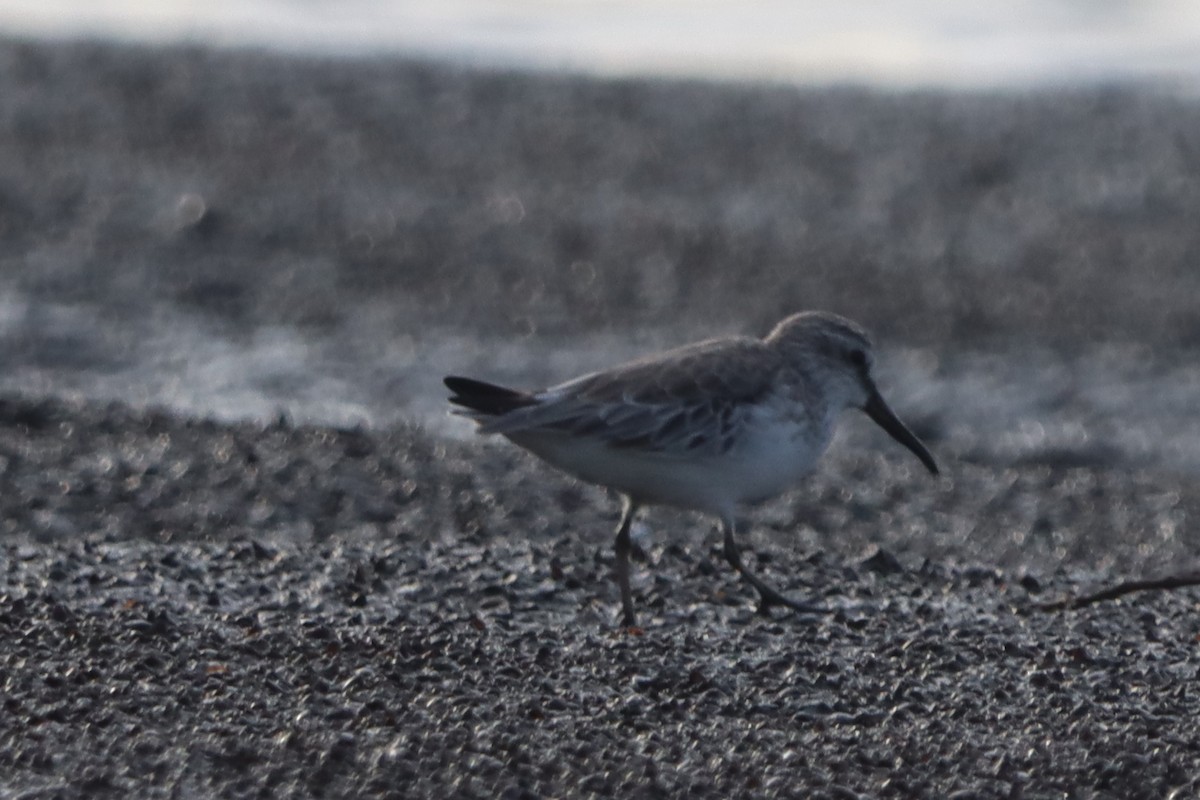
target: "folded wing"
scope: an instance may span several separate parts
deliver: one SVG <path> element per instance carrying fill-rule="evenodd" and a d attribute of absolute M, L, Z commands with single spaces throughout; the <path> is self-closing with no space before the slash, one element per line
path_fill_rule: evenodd
<path fill-rule="evenodd" d="M 769 390 L 779 357 L 758 340 L 737 338 L 700 343 L 602 372 L 590 374 L 540 392 L 526 393 L 463 378 L 446 378 L 446 384 L 455 394 L 450 401 L 469 409 L 468 416 L 480 423 L 480 432 L 515 436 L 543 434 L 595 438 L 612 447 L 627 447 L 667 453 L 724 452 L 732 445 L 733 435 L 749 406 Z"/>

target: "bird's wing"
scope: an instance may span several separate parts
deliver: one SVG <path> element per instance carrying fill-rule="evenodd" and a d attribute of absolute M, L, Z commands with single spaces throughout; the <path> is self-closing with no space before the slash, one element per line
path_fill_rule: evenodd
<path fill-rule="evenodd" d="M 768 391 L 781 364 L 775 352 L 756 339 L 736 338 L 700 343 L 576 379 L 532 395 L 537 402 L 483 422 L 480 429 L 485 434 L 555 433 L 599 439 L 614 447 L 630 447 L 663 452 L 724 451 L 748 406 Z"/>

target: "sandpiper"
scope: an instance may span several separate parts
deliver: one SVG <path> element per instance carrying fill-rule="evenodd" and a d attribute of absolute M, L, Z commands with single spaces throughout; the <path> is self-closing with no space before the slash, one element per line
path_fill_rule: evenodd
<path fill-rule="evenodd" d="M 845 408 L 860 408 L 936 475 L 937 464 L 922 442 L 891 412 L 872 378 L 873 352 L 867 333 L 852 321 L 832 313 L 809 311 L 784 318 L 764 339 L 734 337 L 709 340 L 651 356 L 537 391 L 519 391 L 464 377 L 444 378 L 458 413 L 475 421 L 481 434 L 500 434 L 556 467 L 584 481 L 608 487 L 622 496 L 623 508 L 615 539 L 615 575 L 620 588 L 624 625 L 636 625 L 629 578 L 630 528 L 636 514 L 643 505 L 665 505 L 712 514 L 721 521 L 725 558 L 759 594 L 761 613 L 776 605 L 820 613 L 823 607 L 786 598 L 744 566 L 735 539 L 735 515 L 739 506 L 768 499 L 795 487 L 811 470 L 831 440 L 838 416 Z"/>

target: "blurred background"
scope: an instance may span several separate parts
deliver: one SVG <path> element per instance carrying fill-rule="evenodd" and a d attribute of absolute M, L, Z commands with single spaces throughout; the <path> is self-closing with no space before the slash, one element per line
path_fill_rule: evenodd
<path fill-rule="evenodd" d="M 424 55 L 484 65 L 529 66 L 622 75 L 666 75 L 832 83 L 862 82 L 880 86 L 1007 86 L 1137 78 L 1200 77 L 1200 6 L 1188 0 L 1024 0 L 965 4 L 951 0 L 866 0 L 850 3 L 750 0 L 736 3 L 701 0 L 344 0 L 335 3 L 318 0 L 106 0 L 6 0 L 0 4 L 0 27 L 18 35 L 50 37 L 101 37 L 126 41 L 233 46 L 263 46 L 307 53 Z"/>
<path fill-rule="evenodd" d="M 0 390 L 159 405 L 196 415 L 386 426 L 412 419 L 443 435 L 467 436 L 468 427 L 445 417 L 440 375 L 458 373 L 539 386 L 651 350 L 714 334 L 763 334 L 779 317 L 802 308 L 830 308 L 865 323 L 881 341 L 881 381 L 895 406 L 939 452 L 994 463 L 1108 464 L 1200 472 L 1200 263 L 1200 5 L 1183 0 L 1018 2 L 567 2 L 231 0 L 79 3 L 62 0 L 0 0 Z M 872 443 L 873 427 L 851 422 L 845 435 Z"/>

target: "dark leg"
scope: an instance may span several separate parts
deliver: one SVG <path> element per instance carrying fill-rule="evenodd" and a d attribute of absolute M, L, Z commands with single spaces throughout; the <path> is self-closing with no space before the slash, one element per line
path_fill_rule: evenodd
<path fill-rule="evenodd" d="M 632 522 L 638 510 L 638 504 L 627 496 L 623 501 L 622 517 L 618 528 L 614 547 L 616 556 L 615 573 L 620 590 L 624 625 L 631 626 L 636 625 L 636 618 L 633 606 L 630 584 L 630 567 L 629 558 L 632 547 L 630 532 Z"/>
<path fill-rule="evenodd" d="M 759 613 L 767 614 L 770 607 L 776 605 L 785 606 L 804 613 L 829 613 L 828 609 L 817 605 L 796 601 L 786 597 L 760 579 L 746 568 L 742 562 L 738 548 L 734 538 L 734 524 L 732 520 L 726 519 L 721 521 L 724 534 L 724 555 L 728 562 L 739 572 L 743 579 L 756 589 L 760 596 Z"/>

